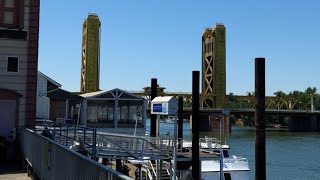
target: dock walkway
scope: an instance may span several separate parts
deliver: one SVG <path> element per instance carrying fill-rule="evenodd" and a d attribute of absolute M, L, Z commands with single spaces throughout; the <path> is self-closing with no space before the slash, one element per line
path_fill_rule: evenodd
<path fill-rule="evenodd" d="M 19 170 L 16 166 L 8 164 L 4 165 L 0 165 L 0 179 L 7 180 L 29 180 L 32 178 L 28 177 L 26 170 Z"/>

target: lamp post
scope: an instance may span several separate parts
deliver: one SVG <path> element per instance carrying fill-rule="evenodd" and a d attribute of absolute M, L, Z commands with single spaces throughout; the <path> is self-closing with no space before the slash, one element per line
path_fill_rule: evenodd
<path fill-rule="evenodd" d="M 314 112 L 314 101 L 313 94 L 310 94 L 311 100 L 311 112 Z"/>
<path fill-rule="evenodd" d="M 134 136 L 136 136 L 137 122 L 139 117 L 141 116 L 139 111 L 137 111 L 136 114 L 136 119 L 134 132 Z"/>

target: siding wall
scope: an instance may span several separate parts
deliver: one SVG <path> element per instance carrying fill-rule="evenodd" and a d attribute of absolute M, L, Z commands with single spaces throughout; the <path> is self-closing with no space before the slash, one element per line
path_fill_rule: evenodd
<path fill-rule="evenodd" d="M 48 81 L 44 76 L 39 73 L 38 72 L 37 81 L 37 98 L 36 113 L 36 117 L 38 118 L 49 119 L 50 101 L 50 100 L 47 96 L 47 85 Z"/>
<path fill-rule="evenodd" d="M 18 126 L 23 126 L 25 123 L 25 115 L 26 93 L 27 62 L 28 54 L 28 40 L 5 39 L 3 37 L 0 41 L 0 88 L 2 88 L 16 91 L 22 95 L 20 99 L 19 110 L 19 122 Z M 7 57 L 10 56 L 19 57 L 19 67 L 18 72 L 15 73 L 11 72 L 7 72 Z M 24 9 L 24 31 L 29 31 L 29 6 L 30 0 L 24 0 L 25 4 Z"/>
<path fill-rule="evenodd" d="M 43 76 L 38 73 L 37 82 L 37 96 L 47 96 L 47 79 L 43 77 Z"/>

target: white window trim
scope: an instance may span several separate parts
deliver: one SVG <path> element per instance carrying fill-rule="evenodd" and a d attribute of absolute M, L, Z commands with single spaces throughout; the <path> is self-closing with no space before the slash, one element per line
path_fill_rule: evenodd
<path fill-rule="evenodd" d="M 8 55 L 6 59 L 6 71 L 7 73 L 11 73 L 15 74 L 21 72 L 19 71 L 20 65 L 20 57 L 18 56 L 12 55 Z M 14 72 L 8 71 L 8 59 L 9 57 L 16 58 L 18 59 L 17 70 L 17 72 Z"/>

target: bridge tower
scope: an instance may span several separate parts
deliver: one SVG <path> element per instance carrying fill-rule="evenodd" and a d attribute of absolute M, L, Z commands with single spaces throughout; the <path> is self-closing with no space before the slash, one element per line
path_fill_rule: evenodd
<path fill-rule="evenodd" d="M 82 93 L 86 93 L 90 92 L 99 91 L 99 82 L 100 50 L 100 28 L 101 24 L 99 18 L 96 14 L 89 14 L 89 15 L 85 21 L 84 21 L 82 29 L 82 53 L 81 57 L 82 61 L 81 68 L 81 79 L 80 92 Z"/>
<path fill-rule="evenodd" d="M 224 108 L 226 100 L 226 32 L 224 24 L 216 24 L 214 29 L 208 28 L 203 32 L 202 39 L 202 108 Z"/>

